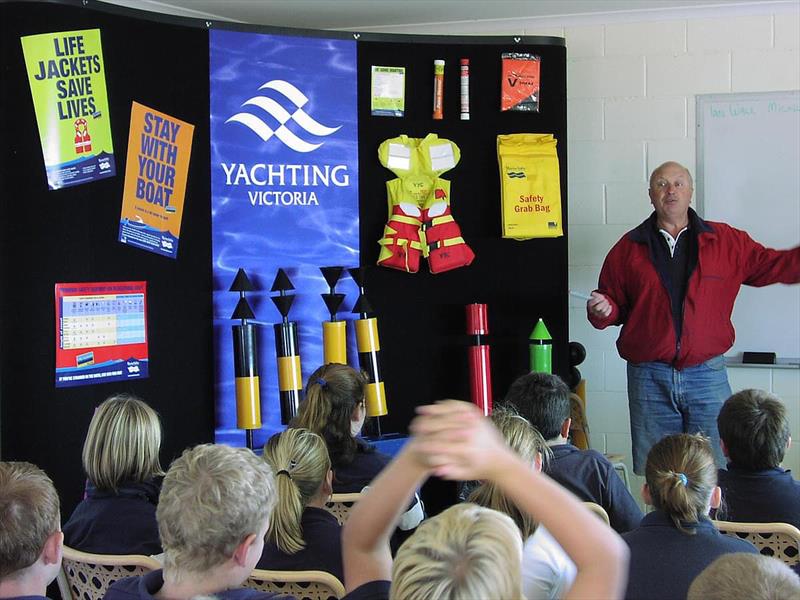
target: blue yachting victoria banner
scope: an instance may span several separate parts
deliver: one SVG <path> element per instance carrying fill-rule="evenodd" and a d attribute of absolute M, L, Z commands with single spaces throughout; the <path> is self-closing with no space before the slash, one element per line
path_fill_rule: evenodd
<path fill-rule="evenodd" d="M 258 331 L 262 429 L 255 432 L 254 441 L 259 448 L 273 432 L 281 430 L 275 344 L 272 323 L 280 322 L 281 316 L 269 298 L 271 285 L 279 268 L 284 268 L 294 285 L 296 297 L 288 318 L 298 322 L 303 381 L 323 362 L 321 323 L 330 318 L 320 294 L 329 291 L 318 267 L 359 265 L 359 251 L 356 45 L 355 41 L 214 30 L 210 31 L 210 61 L 213 295 L 215 357 L 216 441 L 244 446 L 244 431 L 236 429 L 236 410 L 233 348 L 230 318 L 240 296 L 228 290 L 239 268 L 244 268 L 257 290 L 246 296 L 258 320 L 267 324 Z M 345 275 L 335 291 L 348 294 L 341 308 L 342 316 L 348 315 L 357 297 L 357 286 Z M 354 336 L 349 329 L 350 356 L 355 357 Z"/>

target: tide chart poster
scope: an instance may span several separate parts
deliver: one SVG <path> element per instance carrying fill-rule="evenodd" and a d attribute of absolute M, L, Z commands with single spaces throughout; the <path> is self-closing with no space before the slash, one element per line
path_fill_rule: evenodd
<path fill-rule="evenodd" d="M 56 387 L 69 387 L 144 378 L 148 377 L 147 308 L 146 281 L 61 283 L 55 285 Z"/>
<path fill-rule="evenodd" d="M 176 259 L 178 248 L 194 126 L 190 124 L 133 101 L 132 106 L 127 158 L 119 234 L 120 242 Z"/>
<path fill-rule="evenodd" d="M 271 285 L 279 268 L 284 268 L 296 289 L 289 319 L 298 322 L 303 381 L 323 362 L 321 323 L 330 318 L 320 294 L 329 291 L 319 267 L 359 265 L 358 174 L 356 47 L 355 41 L 211 30 L 210 53 L 213 292 L 217 442 L 244 445 L 244 432 L 237 429 L 231 316 L 240 297 L 228 291 L 239 267 L 244 268 L 258 291 L 247 295 L 257 320 L 268 325 L 258 329 L 261 412 L 264 429 L 254 432 L 255 444 L 260 447 L 271 433 L 281 429 L 275 346 L 272 324 L 282 319 L 269 297 Z M 355 284 L 345 274 L 335 291 L 346 294 L 339 318 L 347 317 L 358 296 Z M 356 355 L 351 332 L 351 357 Z"/>
<path fill-rule="evenodd" d="M 26 36 L 21 38 L 29 82 L 35 110 L 49 189 L 53 190 L 114 176 L 116 171 L 111 134 L 100 30 L 93 29 Z"/>

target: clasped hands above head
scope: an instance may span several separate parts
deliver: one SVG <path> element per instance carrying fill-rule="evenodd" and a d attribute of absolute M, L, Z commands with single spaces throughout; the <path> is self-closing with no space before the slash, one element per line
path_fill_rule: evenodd
<path fill-rule="evenodd" d="M 456 480 L 491 479 L 503 460 L 510 452 L 500 434 L 488 418 L 473 404 L 455 400 L 444 400 L 432 405 L 417 407 L 417 416 L 412 422 L 410 428 L 412 435 L 409 449 L 418 463 L 435 475 L 443 478 Z"/>

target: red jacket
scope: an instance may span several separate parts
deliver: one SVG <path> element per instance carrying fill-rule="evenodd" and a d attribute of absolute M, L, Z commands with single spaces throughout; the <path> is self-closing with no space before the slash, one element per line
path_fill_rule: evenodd
<path fill-rule="evenodd" d="M 601 329 L 611 325 L 623 325 L 617 344 L 620 357 L 633 363 L 657 361 L 672 364 L 678 369 L 697 365 L 730 349 L 736 339 L 730 318 L 740 285 L 763 286 L 774 283 L 800 283 L 800 247 L 782 251 L 768 249 L 751 239 L 747 233 L 723 223 L 702 221 L 690 208 L 690 227 L 698 230 L 698 262 L 689 279 L 683 309 L 683 324 L 681 340 L 676 339 L 668 292 L 651 259 L 647 228 L 652 227 L 653 216 L 622 237 L 609 252 L 601 271 L 597 291 L 608 297 L 613 310 L 606 318 L 589 314 L 588 318 L 594 327 Z"/>

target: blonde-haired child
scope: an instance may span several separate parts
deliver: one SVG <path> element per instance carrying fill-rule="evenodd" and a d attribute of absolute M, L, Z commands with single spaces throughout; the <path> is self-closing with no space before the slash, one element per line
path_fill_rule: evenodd
<path fill-rule="evenodd" d="M 340 534 L 342 529 L 334 516 L 323 507 L 330 497 L 332 476 L 331 465 L 324 440 L 318 435 L 306 429 L 291 428 L 270 438 L 264 448 L 263 457 L 275 475 L 277 501 L 269 526 L 265 547 L 257 566 L 262 569 L 283 570 L 322 570 L 330 573 L 343 580 Z"/>
<path fill-rule="evenodd" d="M 123 393 L 111 396 L 99 405 L 90 422 L 82 453 L 83 466 L 89 481 L 87 496 L 75 509 L 64 527 L 65 545 L 86 552 L 105 554 L 159 554 L 162 550 L 156 522 L 156 512 L 163 474 L 159 459 L 162 432 L 158 414 L 141 399 L 130 394 Z"/>

